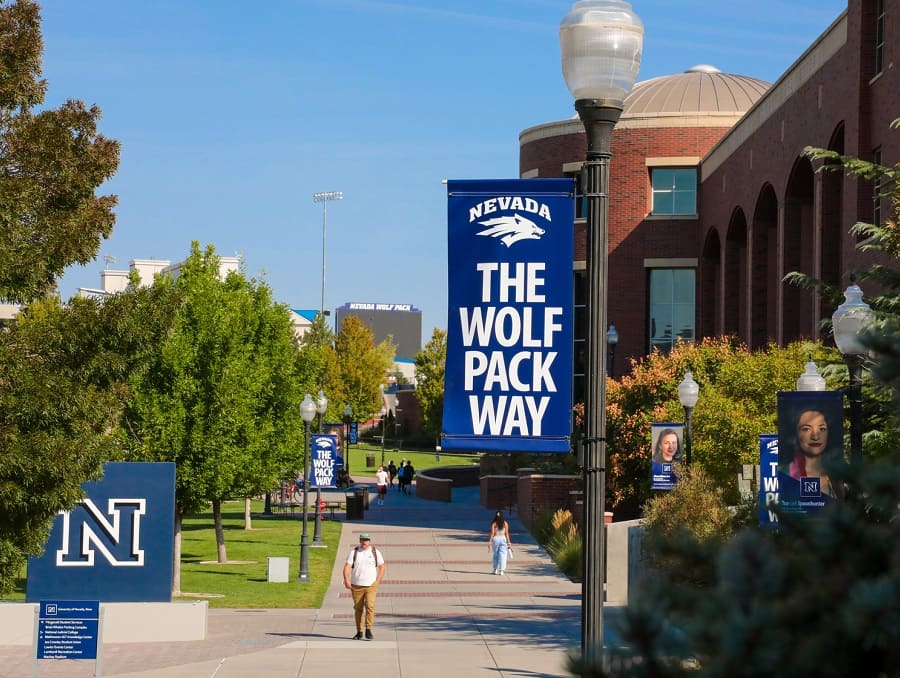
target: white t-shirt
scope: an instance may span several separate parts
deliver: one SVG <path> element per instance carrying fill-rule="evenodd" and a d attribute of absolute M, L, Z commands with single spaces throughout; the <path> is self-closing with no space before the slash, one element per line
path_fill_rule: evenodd
<path fill-rule="evenodd" d="M 387 485 L 389 482 L 389 476 L 387 472 L 382 469 L 376 472 L 376 481 L 377 485 Z"/>
<path fill-rule="evenodd" d="M 354 547 L 349 554 L 345 562 L 351 566 L 350 579 L 351 585 L 362 586 L 370 586 L 375 583 L 377 576 L 377 569 L 385 563 L 384 559 L 380 551 L 371 546 L 367 550 L 360 547 Z M 355 565 L 353 563 L 354 552 L 358 552 Z"/>

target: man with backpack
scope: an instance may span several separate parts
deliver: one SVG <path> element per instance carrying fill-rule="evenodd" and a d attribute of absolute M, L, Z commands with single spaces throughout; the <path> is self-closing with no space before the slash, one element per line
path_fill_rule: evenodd
<path fill-rule="evenodd" d="M 375 614 L 375 604 L 378 586 L 385 573 L 385 562 L 383 556 L 371 544 L 371 534 L 364 532 L 360 534 L 360 544 L 352 549 L 346 560 L 343 570 L 344 587 L 350 589 L 353 601 L 357 632 L 353 639 L 361 641 L 365 635 L 365 640 L 372 640 Z"/>

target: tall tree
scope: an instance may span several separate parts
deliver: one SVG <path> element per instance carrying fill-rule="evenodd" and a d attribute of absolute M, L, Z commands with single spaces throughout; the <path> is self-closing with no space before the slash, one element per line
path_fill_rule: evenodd
<path fill-rule="evenodd" d="M 56 109 L 35 110 L 44 101 L 46 82 L 40 78 L 42 47 L 39 6 L 29 0 L 18 0 L 14 3 L 0 2 L 0 154 L 0 299 L 17 302 L 28 302 L 52 290 L 56 280 L 71 263 L 88 263 L 97 255 L 101 238 L 109 237 L 114 224 L 115 197 L 94 195 L 100 185 L 114 174 L 118 166 L 120 144 L 97 133 L 100 109 L 72 99 Z"/>
<path fill-rule="evenodd" d="M 120 456 L 122 450 L 114 434 L 116 421 L 129 394 L 125 385 L 130 375 L 144 366 L 145 357 L 166 333 L 174 306 L 170 296 L 156 289 L 124 292 L 103 300 L 77 298 L 64 308 L 54 296 L 32 304 L 15 323 L 0 333 L 0 524 L 0 592 L 8 590 L 28 556 L 41 554 L 56 512 L 71 509 L 83 497 L 82 482 L 100 477 L 103 462 Z"/>
<path fill-rule="evenodd" d="M 417 384 L 415 394 L 421 408 L 423 421 L 423 429 L 428 436 L 436 439 L 440 434 L 442 426 L 443 404 L 445 370 L 447 343 L 447 332 L 439 328 L 435 328 L 432 337 L 423 349 L 417 354 L 415 359 Z"/>
<path fill-rule="evenodd" d="M 81 483 L 99 476 L 102 461 L 116 452 L 108 431 L 122 401 L 121 381 L 131 365 L 126 353 L 135 347 L 127 337 L 117 345 L 126 301 L 101 305 L 84 301 L 66 310 L 51 298 L 43 304 L 34 304 L 19 322 L 0 334 L 0 591 L 8 590 L 27 556 L 40 554 L 56 512 L 72 508 L 82 496 Z M 117 170 L 119 145 L 96 132 L 100 110 L 72 100 L 58 108 L 34 112 L 43 102 L 47 83 L 41 79 L 42 42 L 39 7 L 32 1 L 11 2 L 0 1 L 0 264 L 0 299 L 18 302 L 37 300 L 53 288 L 54 280 L 71 262 L 87 263 L 97 254 L 100 238 L 109 236 L 114 222 L 112 196 L 96 197 L 95 190 Z M 146 335 L 140 326 L 131 339 Z"/>
<path fill-rule="evenodd" d="M 220 506 L 224 500 L 244 497 L 272 487 L 287 469 L 296 468 L 300 449 L 299 390 L 296 355 L 287 307 L 273 303 L 269 287 L 231 272 L 224 281 L 219 279 L 219 260 L 211 246 L 202 252 L 195 242 L 177 280 L 159 279 L 153 286 L 172 286 L 181 299 L 171 331 L 150 361 L 149 367 L 132 385 L 135 393 L 129 404 L 122 429 L 137 459 L 176 462 L 176 569 L 180 554 L 181 518 L 211 502 L 213 506 L 219 562 L 227 561 Z M 180 576 L 176 576 L 175 591 L 180 589 Z"/>

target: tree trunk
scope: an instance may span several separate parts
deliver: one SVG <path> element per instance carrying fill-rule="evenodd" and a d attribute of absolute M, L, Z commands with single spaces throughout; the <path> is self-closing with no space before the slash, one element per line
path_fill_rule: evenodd
<path fill-rule="evenodd" d="M 251 500 L 248 496 L 246 499 L 245 497 L 244 518 L 244 530 L 252 530 L 251 504 Z"/>
<path fill-rule="evenodd" d="M 181 594 L 180 578 L 181 570 L 180 565 L 182 546 L 182 511 L 176 506 L 174 516 L 175 520 L 174 525 L 173 567 L 172 595 L 176 596 Z"/>
<path fill-rule="evenodd" d="M 221 504 L 221 500 L 215 498 L 212 502 L 217 548 L 217 556 L 219 564 L 227 563 L 227 556 L 222 519 Z"/>

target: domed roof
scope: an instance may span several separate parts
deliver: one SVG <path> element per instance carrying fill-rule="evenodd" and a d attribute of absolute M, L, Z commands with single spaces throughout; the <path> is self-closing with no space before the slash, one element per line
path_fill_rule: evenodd
<path fill-rule="evenodd" d="M 727 74 L 710 65 L 697 65 L 680 74 L 657 77 L 637 84 L 625 99 L 623 117 L 663 114 L 722 113 L 744 113 L 770 88 L 770 83 L 751 77 Z"/>

